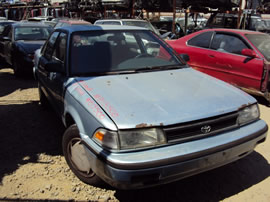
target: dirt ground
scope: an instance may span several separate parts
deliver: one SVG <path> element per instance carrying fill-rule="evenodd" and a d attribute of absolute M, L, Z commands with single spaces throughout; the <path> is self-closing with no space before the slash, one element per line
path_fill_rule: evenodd
<path fill-rule="evenodd" d="M 67 166 L 61 151 L 61 136 L 64 130 L 62 124 L 55 115 L 53 111 L 45 111 L 39 106 L 37 86 L 36 82 L 32 79 L 16 79 L 11 69 L 6 68 L 0 70 L 0 182 L 0 201 L 12 201 L 16 200 L 23 201 L 141 201 L 149 201 L 162 202 L 166 201 L 177 202 L 182 201 L 186 202 L 193 201 L 243 201 L 247 202 L 251 201 L 270 202 L 270 193 L 269 189 L 270 185 L 270 138 L 265 142 L 257 147 L 253 153 L 241 160 L 214 170 L 173 183 L 153 188 L 129 191 L 125 191 L 117 190 L 109 186 L 101 188 L 91 186 L 83 183 L 76 178 Z M 260 100 L 261 117 L 268 123 L 270 123 L 270 108 L 266 107 Z"/>

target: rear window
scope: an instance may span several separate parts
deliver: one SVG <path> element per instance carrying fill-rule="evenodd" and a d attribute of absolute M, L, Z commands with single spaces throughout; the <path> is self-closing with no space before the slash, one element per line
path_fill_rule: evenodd
<path fill-rule="evenodd" d="M 48 27 L 18 27 L 16 28 L 15 29 L 15 40 L 45 40 L 50 36 L 48 35 L 52 32 L 52 28 Z"/>

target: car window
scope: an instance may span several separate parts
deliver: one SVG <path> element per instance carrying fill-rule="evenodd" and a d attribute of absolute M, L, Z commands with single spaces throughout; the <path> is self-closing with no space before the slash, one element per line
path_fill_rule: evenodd
<path fill-rule="evenodd" d="M 219 51 L 226 52 L 230 53 L 237 54 L 241 55 L 242 50 L 248 48 L 249 48 L 245 43 L 240 37 L 234 35 L 230 35 L 221 33 L 216 33 L 214 37 L 211 45 L 211 49 L 217 50 Z"/>
<path fill-rule="evenodd" d="M 146 28 L 154 32 L 159 35 L 160 35 L 159 31 L 155 28 L 154 27 L 150 22 L 146 21 L 123 21 L 123 25 L 134 26 L 136 26 Z"/>
<path fill-rule="evenodd" d="M 0 36 L 2 34 L 6 25 L 0 25 Z"/>
<path fill-rule="evenodd" d="M 9 25 L 5 27 L 2 34 L 3 37 L 7 37 L 10 32 L 10 31 L 12 27 L 13 26 Z"/>
<path fill-rule="evenodd" d="M 209 46 L 213 32 L 205 32 L 201 34 L 196 36 L 188 41 L 188 45 L 199 47 L 205 48 L 209 48 Z"/>
<path fill-rule="evenodd" d="M 66 48 L 67 34 L 65 33 L 61 33 L 58 38 L 55 46 L 54 47 L 53 55 L 55 59 L 60 60 L 58 61 L 64 62 L 66 53 Z"/>
<path fill-rule="evenodd" d="M 12 38 L 12 30 L 15 29 L 11 27 L 9 30 L 9 33 L 8 31 L 7 35 L 11 40 Z"/>
<path fill-rule="evenodd" d="M 103 24 L 108 25 L 120 25 L 122 24 L 118 21 L 103 21 L 102 25 Z"/>
<path fill-rule="evenodd" d="M 246 34 L 246 36 L 252 43 L 263 55 L 269 62 L 270 60 L 270 35 L 266 34 Z"/>
<path fill-rule="evenodd" d="M 46 47 L 44 49 L 44 54 L 45 58 L 49 60 L 52 56 L 54 48 L 54 45 L 59 34 L 59 32 L 54 32 L 50 37 L 46 44 Z"/>
<path fill-rule="evenodd" d="M 46 40 L 51 32 L 53 30 L 49 27 L 17 27 L 16 29 L 15 27 L 14 34 L 15 40 Z"/>
<path fill-rule="evenodd" d="M 149 31 L 106 31 L 102 31 L 80 32 L 72 34 L 71 41 L 70 59 L 71 63 L 70 67 L 72 75 L 81 75 L 95 73 L 115 72 L 126 71 L 134 71 L 141 68 L 151 69 L 153 67 L 159 67 L 160 69 L 173 66 L 179 68 L 180 65 L 184 65 L 180 61 L 177 56 L 172 54 L 173 51 L 161 40 L 154 35 Z"/>

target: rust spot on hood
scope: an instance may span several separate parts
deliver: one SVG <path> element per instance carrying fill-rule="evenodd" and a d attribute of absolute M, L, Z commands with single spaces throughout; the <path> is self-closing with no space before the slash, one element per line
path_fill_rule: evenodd
<path fill-rule="evenodd" d="M 147 124 L 146 123 L 142 123 L 137 125 L 136 124 L 136 128 L 142 128 L 147 127 Z"/>
<path fill-rule="evenodd" d="M 249 104 L 244 104 L 239 107 L 238 110 L 240 110 L 246 107 L 251 105 L 251 103 L 247 103 Z"/>

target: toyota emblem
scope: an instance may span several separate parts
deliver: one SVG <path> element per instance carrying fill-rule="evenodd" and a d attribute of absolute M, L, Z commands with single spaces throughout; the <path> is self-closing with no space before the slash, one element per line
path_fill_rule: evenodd
<path fill-rule="evenodd" d="M 201 127 L 201 132 L 205 134 L 212 132 L 211 131 L 211 126 L 207 125 L 209 126 L 205 126 Z"/>

